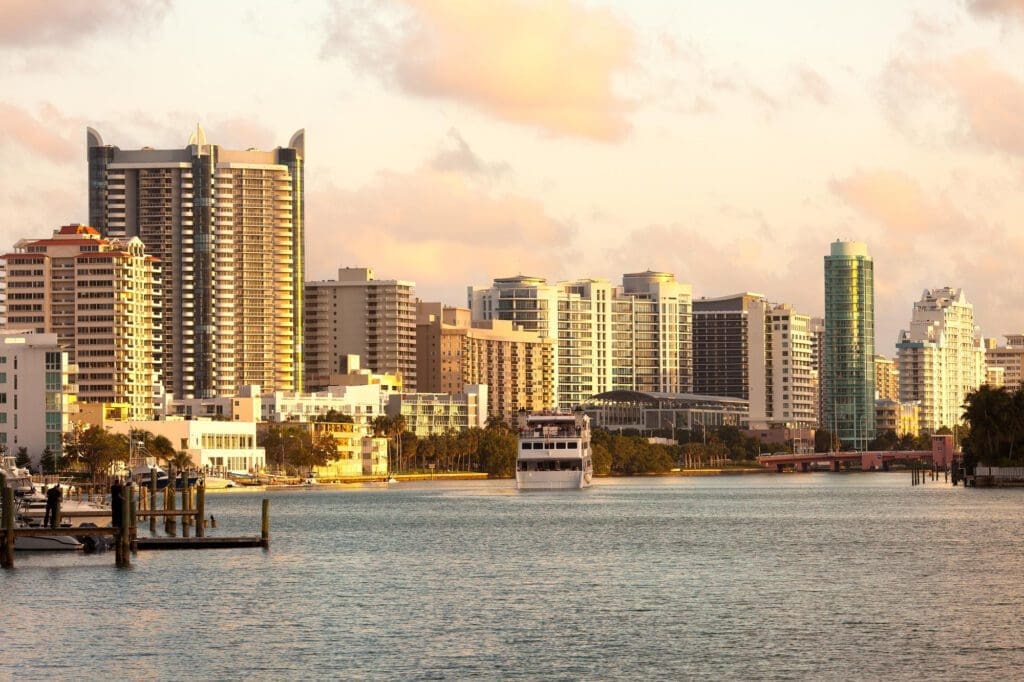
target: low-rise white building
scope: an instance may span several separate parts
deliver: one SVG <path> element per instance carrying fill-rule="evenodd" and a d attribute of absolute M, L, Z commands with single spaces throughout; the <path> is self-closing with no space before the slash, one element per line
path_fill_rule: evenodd
<path fill-rule="evenodd" d="M 466 384 L 462 393 L 455 394 L 443 393 L 416 393 L 391 395 L 386 408 L 387 416 L 394 417 L 400 415 L 405 418 L 406 430 L 421 438 L 434 434 L 442 434 L 450 430 L 460 432 L 473 427 L 485 428 L 487 419 L 487 386 L 480 384 Z"/>
<path fill-rule="evenodd" d="M 107 422 L 107 427 L 113 433 L 128 435 L 130 430 L 142 430 L 168 439 L 176 450 L 186 452 L 195 466 L 202 469 L 224 470 L 242 472 L 252 472 L 264 469 L 266 464 L 265 448 L 257 447 L 256 422 L 240 422 L 174 417 L 161 420 Z"/>

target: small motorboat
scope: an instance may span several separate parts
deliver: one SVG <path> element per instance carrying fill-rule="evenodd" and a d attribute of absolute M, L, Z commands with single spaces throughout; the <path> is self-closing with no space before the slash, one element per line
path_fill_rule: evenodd
<path fill-rule="evenodd" d="M 386 483 L 390 484 L 394 484 L 399 482 L 399 480 L 392 474 L 386 479 Z"/>
<path fill-rule="evenodd" d="M 83 549 L 84 545 L 75 538 L 69 535 L 23 536 L 20 535 L 15 537 L 14 549 L 17 551 L 71 551 Z"/>

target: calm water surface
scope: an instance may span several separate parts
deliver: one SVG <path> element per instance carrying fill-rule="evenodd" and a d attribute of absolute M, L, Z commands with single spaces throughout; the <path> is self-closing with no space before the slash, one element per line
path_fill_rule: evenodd
<path fill-rule="evenodd" d="M 358 678 L 391 679 L 543 678 L 1008 679 L 1024 675 L 1024 573 L 1020 543 L 1024 526 L 1024 490 L 966 491 L 940 483 L 911 488 L 908 475 L 875 473 L 604 480 L 588 491 L 517 493 L 509 481 L 402 484 L 380 487 L 210 494 L 206 506 L 219 520 L 218 535 L 258 534 L 260 498 L 271 498 L 272 549 L 139 553 L 130 570 L 116 570 L 113 554 L 71 557 L 18 554 L 16 570 L 0 572 L 0 678 Z"/>

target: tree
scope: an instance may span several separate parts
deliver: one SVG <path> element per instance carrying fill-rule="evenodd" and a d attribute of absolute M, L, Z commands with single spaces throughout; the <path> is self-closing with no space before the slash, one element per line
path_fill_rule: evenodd
<path fill-rule="evenodd" d="M 85 465 L 94 481 L 95 481 L 99 472 L 111 466 L 115 461 L 126 461 L 128 457 L 128 436 L 112 434 L 99 426 L 93 425 L 83 430 L 76 429 L 64 434 L 65 442 L 65 452 L 71 457 Z"/>
<path fill-rule="evenodd" d="M 510 477 L 514 475 L 517 457 L 518 442 L 516 436 L 507 428 L 493 428 L 489 426 L 484 431 L 480 440 L 479 452 L 481 464 L 481 469 L 490 475 L 500 477 Z"/>
<path fill-rule="evenodd" d="M 340 412 L 334 409 L 329 409 L 325 414 L 315 417 L 314 421 L 318 422 L 337 423 L 354 423 L 353 418 L 349 415 Z"/>
<path fill-rule="evenodd" d="M 595 474 L 603 476 L 611 473 L 612 456 L 607 447 L 602 443 L 594 444 L 592 441 L 591 448 L 593 465 Z"/>
<path fill-rule="evenodd" d="M 31 459 L 28 453 L 28 448 L 25 446 L 20 446 L 18 449 L 16 454 L 15 465 L 22 468 L 30 466 Z"/>
<path fill-rule="evenodd" d="M 963 416 L 970 426 L 968 435 L 962 440 L 965 464 L 970 469 L 979 464 L 992 466 L 1002 464 L 1016 465 L 1020 462 L 1021 442 L 1024 431 L 1024 387 L 1012 393 L 1005 388 L 994 388 L 984 385 L 966 397 Z"/>
<path fill-rule="evenodd" d="M 176 471 L 182 472 L 193 468 L 194 465 L 190 456 L 184 449 L 176 452 L 174 456 L 170 459 L 169 464 L 174 467 Z"/>
<path fill-rule="evenodd" d="M 167 437 L 161 435 L 153 438 L 150 452 L 159 460 L 169 463 L 176 453 L 172 443 Z"/>
<path fill-rule="evenodd" d="M 67 458 L 54 453 L 50 447 L 46 447 L 43 451 L 40 460 L 40 468 L 43 474 L 56 474 L 63 468 L 64 460 Z"/>

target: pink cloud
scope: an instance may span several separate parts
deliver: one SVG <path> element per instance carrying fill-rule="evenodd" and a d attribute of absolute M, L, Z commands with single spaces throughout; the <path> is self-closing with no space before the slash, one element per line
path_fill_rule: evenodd
<path fill-rule="evenodd" d="M 119 0 L 63 0 L 58 4 L 36 0 L 3 0 L 0 4 L 0 45 L 28 46 L 40 44 L 73 43 L 106 27 L 117 26 L 161 18 L 169 4 L 167 0 L 135 0 L 126 3 Z"/>
<path fill-rule="evenodd" d="M 1019 20 L 1024 20 L 1024 0 L 967 0 L 967 6 L 970 11 L 980 16 L 988 16 L 1012 18 Z"/>
<path fill-rule="evenodd" d="M 633 104 L 615 91 L 615 78 L 633 68 L 635 39 L 631 27 L 610 11 L 586 7 L 575 0 L 510 0 L 468 3 L 458 0 L 393 0 L 408 13 L 408 20 L 393 28 L 373 19 L 352 16 L 336 5 L 325 53 L 344 51 L 360 66 L 371 68 L 404 91 L 418 96 L 453 99 L 510 122 L 537 127 L 550 133 L 608 141 L 621 140 L 631 128 L 627 118 Z"/>
<path fill-rule="evenodd" d="M 11 146 L 20 146 L 29 151 L 55 162 L 64 163 L 79 157 L 84 161 L 84 150 L 70 141 L 75 130 L 84 135 L 84 128 L 80 122 L 66 117 L 50 105 L 43 105 L 35 115 L 20 107 L 0 101 L 0 149 Z"/>

